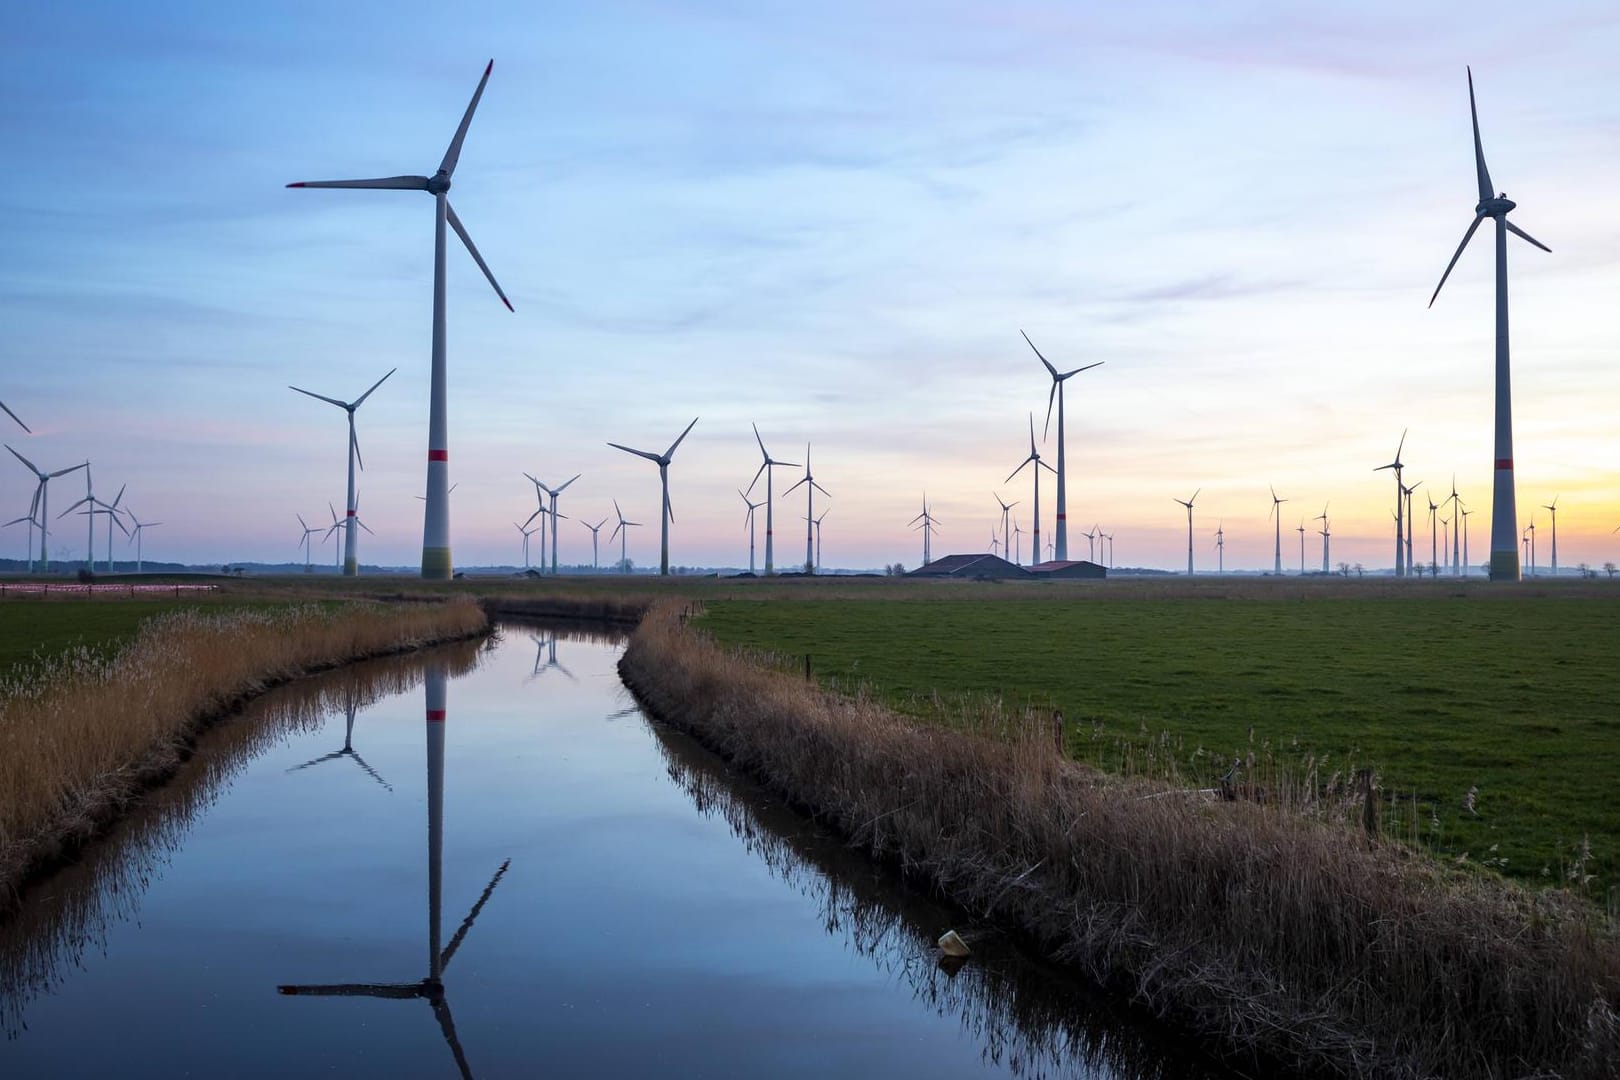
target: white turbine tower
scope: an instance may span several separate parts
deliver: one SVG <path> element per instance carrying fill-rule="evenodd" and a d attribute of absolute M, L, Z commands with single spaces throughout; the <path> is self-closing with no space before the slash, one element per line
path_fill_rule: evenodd
<path fill-rule="evenodd" d="M 513 308 L 448 202 L 447 195 L 468 128 L 493 68 L 490 60 L 436 173 L 432 176 L 408 175 L 371 179 L 301 182 L 287 185 L 296 188 L 383 189 L 425 191 L 435 197 L 434 266 L 431 373 L 427 479 L 421 575 L 427 579 L 449 580 L 454 574 L 450 547 L 446 348 L 446 224 L 452 227 L 509 311 Z"/>
<path fill-rule="evenodd" d="M 751 502 L 743 491 L 738 491 L 739 495 L 743 500 L 747 509 L 745 517 L 745 527 L 749 533 L 750 547 L 749 573 L 754 575 L 756 566 L 755 557 L 755 540 L 756 536 L 755 511 L 764 504 Z"/>
<path fill-rule="evenodd" d="M 1216 538 L 1216 546 L 1218 554 L 1218 575 L 1224 575 L 1224 522 L 1220 522 L 1215 534 Z"/>
<path fill-rule="evenodd" d="M 629 562 L 627 556 L 627 536 L 629 527 L 638 527 L 642 524 L 625 519 L 615 499 L 614 504 L 616 514 L 618 518 L 618 523 L 610 536 L 610 543 L 614 536 L 621 536 L 621 557 L 620 566 L 621 572 L 629 573 Z"/>
<path fill-rule="evenodd" d="M 1053 400 L 1055 395 L 1058 417 L 1057 485 L 1057 507 L 1055 559 L 1062 561 L 1068 559 L 1066 519 L 1066 483 L 1063 384 L 1069 377 L 1104 364 L 1099 362 L 1061 373 L 1043 356 L 1021 329 L 1021 334 L 1045 367 L 1052 379 L 1045 432 L 1049 433 Z"/>
<path fill-rule="evenodd" d="M 766 514 L 765 572 L 767 576 L 774 574 L 773 521 L 772 468 L 780 466 L 797 467 L 797 463 L 776 460 L 770 457 L 764 446 L 755 423 L 754 432 L 762 454 L 763 462 L 746 491 L 751 493 L 761 474 L 767 478 L 767 493 L 765 502 Z"/>
<path fill-rule="evenodd" d="M 1188 567 L 1187 572 L 1190 577 L 1194 574 L 1193 541 L 1193 507 L 1197 496 L 1201 491 L 1201 487 L 1187 500 L 1172 499 L 1187 509 L 1188 527 Z"/>
<path fill-rule="evenodd" d="M 94 517 L 99 507 L 102 511 L 114 509 L 113 507 L 94 496 L 93 491 L 90 463 L 86 462 L 83 466 L 86 473 L 87 487 L 87 495 L 74 503 L 61 513 L 58 518 L 64 517 L 81 506 L 88 504 L 87 519 L 87 557 L 86 568 L 93 572 L 95 567 L 93 555 L 94 529 Z M 109 563 L 110 559 L 112 525 L 109 523 Z M 121 488 L 119 498 L 124 490 Z"/>
<path fill-rule="evenodd" d="M 40 531 L 40 559 L 41 573 L 49 573 L 46 524 L 49 520 L 48 513 L 48 484 L 51 479 L 62 476 L 82 468 L 88 469 L 88 462 L 51 472 L 43 471 L 7 444 L 7 449 L 26 467 L 36 475 L 37 483 L 30 509 L 29 518 L 35 518 Z"/>
<path fill-rule="evenodd" d="M 660 574 L 667 577 L 669 570 L 669 536 L 668 527 L 673 517 L 668 488 L 668 467 L 671 462 L 673 454 L 697 421 L 697 416 L 662 455 L 635 449 L 620 444 L 609 442 L 610 446 L 654 462 L 658 465 L 662 491 L 661 528 L 661 551 Z"/>
<path fill-rule="evenodd" d="M 818 490 L 830 498 L 830 494 L 813 477 L 811 468 L 810 445 L 808 442 L 806 449 L 805 475 L 783 493 L 787 495 L 801 485 L 806 486 L 807 496 L 807 508 L 806 519 L 807 523 L 805 573 L 813 573 L 816 565 L 812 545 L 812 524 L 814 520 L 813 499 L 814 492 Z"/>
<path fill-rule="evenodd" d="M 346 402 L 297 387 L 289 385 L 289 389 L 344 409 L 347 415 L 348 427 L 346 519 L 344 533 L 344 563 L 343 572 L 345 576 L 356 576 L 358 572 L 356 545 L 356 530 L 353 523 L 357 512 L 356 503 L 356 464 L 363 470 L 363 459 L 358 446 L 355 424 L 355 412 L 372 393 L 398 369 L 394 368 L 383 376 L 355 401 Z"/>
<path fill-rule="evenodd" d="M 922 512 L 907 524 L 914 529 L 920 528 L 923 534 L 923 565 L 927 566 L 932 562 L 931 555 L 931 536 L 937 527 L 937 520 L 932 515 L 929 508 L 926 493 L 924 493 Z"/>
<path fill-rule="evenodd" d="M 1494 220 L 1496 228 L 1495 270 L 1496 304 L 1494 471 L 1490 566 L 1489 579 L 1515 581 L 1520 579 L 1519 550 L 1516 541 L 1516 498 L 1513 469 L 1506 233 L 1511 232 L 1549 254 L 1550 249 L 1507 220 L 1507 214 L 1517 206 L 1502 193 L 1495 192 L 1483 153 L 1470 68 L 1468 78 L 1479 199 L 1473 219 L 1431 298 L 1430 307 L 1481 222 L 1488 217 Z"/>
<path fill-rule="evenodd" d="M 336 515 L 335 510 L 329 501 L 329 509 L 332 519 L 332 524 L 326 531 L 323 540 L 333 536 L 343 529 L 347 527 L 348 517 L 341 519 Z M 355 526 L 374 536 L 374 532 L 358 517 L 358 494 L 354 500 L 355 511 L 353 519 Z M 340 558 L 343 550 L 341 546 L 335 544 L 334 561 L 334 569 L 341 569 Z"/>
<path fill-rule="evenodd" d="M 599 565 L 598 554 L 598 548 L 599 530 L 605 523 L 607 519 L 603 519 L 594 525 L 581 521 L 582 525 L 591 531 L 593 539 L 593 570 L 598 569 Z"/>
<path fill-rule="evenodd" d="M 1030 453 L 1009 476 L 1005 482 L 1009 482 L 1027 465 L 1033 464 L 1034 496 L 1033 510 L 1034 514 L 1032 553 L 1032 565 L 1039 562 L 1041 557 L 1040 542 L 1040 488 L 1039 477 L 1041 468 L 1045 468 L 1049 471 L 1056 472 L 1043 462 L 1037 450 L 1033 434 L 1033 416 L 1031 412 L 1029 420 L 1030 430 Z"/>
<path fill-rule="evenodd" d="M 1271 490 L 1272 505 L 1267 517 L 1276 517 L 1276 544 L 1274 568 L 1274 573 L 1280 576 L 1282 572 L 1282 566 L 1280 556 L 1280 505 L 1290 500 L 1277 498 L 1273 487 Z"/>

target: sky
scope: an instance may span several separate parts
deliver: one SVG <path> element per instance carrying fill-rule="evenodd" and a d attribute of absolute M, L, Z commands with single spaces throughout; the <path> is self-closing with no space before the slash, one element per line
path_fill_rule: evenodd
<path fill-rule="evenodd" d="M 489 59 L 495 66 L 455 174 L 452 202 L 516 309 L 507 313 L 452 235 L 448 259 L 452 541 L 458 566 L 516 562 L 535 496 L 525 471 L 552 485 L 581 474 L 562 499 L 561 562 L 591 560 L 589 523 L 625 511 L 635 563 L 657 564 L 658 470 L 606 442 L 661 451 L 697 416 L 670 469 L 672 564 L 747 566 L 744 489 L 759 467 L 753 422 L 776 457 L 815 465 L 824 566 L 918 564 L 923 496 L 941 525 L 932 552 L 988 551 L 1001 497 L 1016 502 L 1027 562 L 1033 490 L 1026 470 L 1031 412 L 1044 459 L 1056 462 L 1056 430 L 1043 434 L 1050 381 L 1019 330 L 1061 369 L 1103 362 L 1065 384 L 1070 557 L 1085 557 L 1092 524 L 1111 534 L 1116 565 L 1186 567 L 1186 498 L 1196 490 L 1195 561 L 1213 570 L 1218 525 L 1229 570 L 1272 566 L 1271 486 L 1283 503 L 1283 566 L 1321 567 L 1320 512 L 1329 513 L 1333 562 L 1391 565 L 1394 449 L 1405 430 L 1406 479 L 1468 504 L 1471 562 L 1488 556 L 1494 343 L 1491 235 L 1481 229 L 1432 309 L 1425 306 L 1477 202 L 1464 65 L 1473 65 L 1485 153 L 1496 185 L 1520 204 L 1511 219 L 1553 251 L 1510 243 L 1515 449 L 1520 524 L 1536 519 L 1541 564 L 1556 495 L 1561 565 L 1620 560 L 1620 324 L 1612 317 L 1620 280 L 1620 10 L 1606 3 L 1273 5 L 1225 3 L 726 3 L 214 4 L 26 4 L 0 24 L 0 134 L 10 166 L 0 206 L 0 396 L 36 433 L 0 418 L 6 442 L 48 470 L 90 459 L 97 493 L 164 525 L 145 534 L 146 558 L 198 562 L 300 560 L 298 514 L 314 524 L 345 499 L 345 415 L 286 387 L 347 399 L 399 368 L 359 411 L 361 562 L 416 566 L 421 546 L 431 326 L 432 200 L 414 192 L 286 190 L 288 181 L 433 172 Z M 775 504 L 778 564 L 803 560 L 803 488 Z M 34 479 L 18 463 L 0 464 L 0 512 L 26 515 Z M 83 558 L 82 518 L 53 524 L 52 552 Z M 1042 474 L 1043 541 L 1051 538 L 1055 484 Z M 53 509 L 84 493 L 77 476 L 53 484 Z M 0 554 L 22 557 L 24 527 L 0 531 Z"/>

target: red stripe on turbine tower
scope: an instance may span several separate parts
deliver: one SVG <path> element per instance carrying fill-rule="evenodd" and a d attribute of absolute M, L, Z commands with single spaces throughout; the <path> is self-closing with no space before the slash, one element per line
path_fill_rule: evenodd
<path fill-rule="evenodd" d="M 349 509 L 347 512 L 347 517 L 357 517 L 357 511 L 353 509 Z"/>
<path fill-rule="evenodd" d="M 447 450 L 440 450 L 430 449 L 428 452 L 428 461 L 437 461 L 448 462 L 448 454 Z"/>
<path fill-rule="evenodd" d="M 1495 469 L 1500 470 L 1513 470 L 1513 462 L 1511 458 L 1505 459 L 1496 459 L 1495 464 Z"/>
<path fill-rule="evenodd" d="M 428 709 L 426 715 L 428 723 L 443 723 L 446 719 L 446 710 L 438 710 Z"/>

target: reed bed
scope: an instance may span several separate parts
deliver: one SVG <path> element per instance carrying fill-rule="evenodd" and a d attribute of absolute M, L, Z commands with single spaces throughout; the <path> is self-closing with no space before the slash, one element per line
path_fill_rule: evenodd
<path fill-rule="evenodd" d="M 185 756 L 198 730 L 236 703 L 291 678 L 355 660 L 385 655 L 484 633 L 488 621 L 476 602 L 459 600 L 433 605 L 358 603 L 224 611 L 189 608 L 148 620 L 130 644 L 109 658 L 82 646 L 29 668 L 25 675 L 0 684 L 0 914 L 12 905 L 26 876 L 61 859 L 111 821 L 145 788 L 169 776 Z"/>
<path fill-rule="evenodd" d="M 1058 753 L 1047 714 L 986 712 L 974 731 L 915 723 L 868 699 L 838 695 L 723 650 L 686 627 L 680 606 L 661 604 L 644 619 L 621 661 L 622 677 L 655 715 L 692 734 L 861 847 L 893 860 L 954 900 L 1028 936 L 1053 958 L 1073 964 L 1229 1054 L 1261 1065 L 1343 1076 L 1499 1078 L 1533 1075 L 1611 1077 L 1620 1053 L 1620 943 L 1590 904 L 1558 889 L 1534 892 L 1509 882 L 1455 872 L 1400 845 L 1262 800 L 1221 798 L 1156 781 L 1105 776 Z"/>
<path fill-rule="evenodd" d="M 513 618 L 548 621 L 576 621 L 630 628 L 637 624 L 656 600 L 654 596 L 631 594 L 589 594 L 558 589 L 541 593 L 509 594 L 492 594 L 482 597 L 480 601 L 490 618 Z"/>

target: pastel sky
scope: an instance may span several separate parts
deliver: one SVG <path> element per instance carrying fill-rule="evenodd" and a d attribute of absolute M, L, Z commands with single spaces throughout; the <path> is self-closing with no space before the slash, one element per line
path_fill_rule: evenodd
<path fill-rule="evenodd" d="M 1510 245 L 1519 516 L 1559 495 L 1560 563 L 1620 559 L 1619 321 L 1620 9 L 1605 3 L 1455 4 L 707 3 L 23 4 L 0 25 L 0 138 L 9 164 L 0 204 L 0 398 L 36 430 L 31 437 L 0 416 L 6 441 L 48 469 L 90 458 L 98 491 L 166 524 L 146 535 L 147 557 L 204 562 L 299 559 L 297 524 L 343 504 L 344 415 L 285 387 L 351 399 L 396 365 L 400 369 L 360 411 L 362 562 L 419 562 L 429 366 L 432 200 L 414 192 L 286 191 L 291 180 L 433 172 L 488 58 L 496 64 L 455 176 L 455 206 L 517 309 L 507 313 L 459 246 L 448 257 L 452 536 L 458 566 L 518 561 L 518 522 L 535 508 L 525 470 L 550 483 L 583 474 L 563 498 L 562 561 L 590 560 L 589 522 L 625 508 L 636 563 L 657 563 L 657 470 L 605 442 L 662 450 L 695 415 L 701 418 L 671 467 L 673 563 L 747 565 L 741 498 L 759 462 L 751 421 L 777 456 L 802 462 L 806 441 L 829 501 L 822 562 L 850 568 L 920 560 L 920 536 L 906 528 L 926 493 L 942 527 L 933 552 L 987 550 L 1000 491 L 1029 530 L 1029 474 L 1005 483 L 1043 422 L 1049 382 L 1019 328 L 1062 368 L 1106 361 L 1067 384 L 1071 555 L 1087 553 L 1078 530 L 1100 522 L 1121 565 L 1185 566 L 1185 498 L 1197 488 L 1197 562 L 1213 568 L 1215 526 L 1224 524 L 1228 568 L 1270 567 L 1269 484 L 1284 498 L 1284 566 L 1299 566 L 1298 525 L 1329 508 L 1334 560 L 1390 565 L 1392 482 L 1380 472 L 1405 428 L 1407 477 L 1469 501 L 1472 562 L 1487 556 L 1493 380 L 1491 238 L 1477 237 L 1431 311 L 1425 306 L 1475 203 L 1464 64 L 1475 70 L 1485 150 L 1496 183 L 1521 205 L 1512 219 L 1554 251 Z M 777 504 L 779 563 L 803 556 L 800 493 Z M 26 514 L 32 477 L 0 462 L 0 511 Z M 82 523 L 56 522 L 52 548 L 82 556 Z M 1047 476 L 1040 496 L 1049 537 L 1055 491 Z M 11 528 L 0 551 L 22 556 L 22 527 Z"/>

